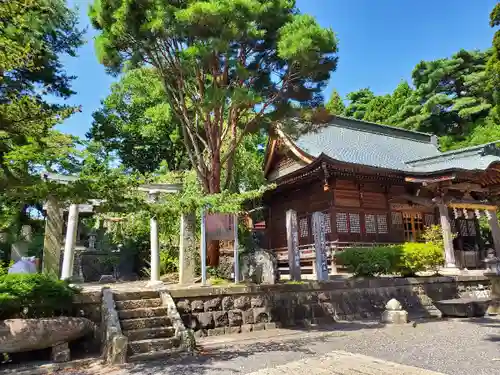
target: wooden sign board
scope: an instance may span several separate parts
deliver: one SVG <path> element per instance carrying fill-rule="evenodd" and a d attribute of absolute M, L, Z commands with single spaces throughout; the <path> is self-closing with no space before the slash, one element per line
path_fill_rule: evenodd
<path fill-rule="evenodd" d="M 389 208 L 393 211 L 413 211 L 424 212 L 428 212 L 432 211 L 432 208 L 427 207 L 419 205 L 413 205 L 402 203 L 391 203 Z"/>
<path fill-rule="evenodd" d="M 205 223 L 206 227 L 206 240 L 208 241 L 212 240 L 227 241 L 231 241 L 235 239 L 235 230 L 234 215 L 230 214 L 207 214 Z"/>

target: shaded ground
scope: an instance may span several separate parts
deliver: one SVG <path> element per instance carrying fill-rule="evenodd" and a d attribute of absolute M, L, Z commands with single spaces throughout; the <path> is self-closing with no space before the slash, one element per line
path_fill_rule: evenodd
<path fill-rule="evenodd" d="M 335 331 L 324 332 L 297 333 L 279 336 L 285 330 L 266 331 L 258 337 L 240 335 L 239 338 L 247 341 L 232 342 L 230 338 L 222 338 L 217 342 L 207 342 L 198 355 L 185 358 L 181 357 L 135 364 L 118 371 L 104 371 L 109 375 L 223 375 L 246 374 L 262 369 L 281 365 L 307 358 L 312 358 L 338 350 L 362 354 L 411 366 L 416 366 L 451 375 L 496 375 L 500 373 L 500 320 L 485 318 L 479 319 L 426 322 L 418 323 L 415 328 L 410 324 L 400 327 L 383 327 L 376 325 L 352 323 L 338 324 Z M 75 371 L 70 374 L 87 374 Z M 310 375 L 315 374 L 311 368 Z"/>

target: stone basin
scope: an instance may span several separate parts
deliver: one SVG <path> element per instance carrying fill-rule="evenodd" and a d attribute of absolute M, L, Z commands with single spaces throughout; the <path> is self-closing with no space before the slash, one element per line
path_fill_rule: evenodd
<path fill-rule="evenodd" d="M 451 299 L 438 301 L 434 301 L 434 304 L 438 310 L 439 309 L 444 317 L 483 317 L 486 313 L 487 309 L 491 302 L 491 298 L 458 298 L 456 299 Z"/>

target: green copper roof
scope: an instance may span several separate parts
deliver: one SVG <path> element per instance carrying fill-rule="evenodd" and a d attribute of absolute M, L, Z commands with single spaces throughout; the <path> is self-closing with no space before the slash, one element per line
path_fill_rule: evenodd
<path fill-rule="evenodd" d="M 500 162 L 500 149 L 496 146 L 496 142 L 486 144 L 442 153 L 437 156 L 433 156 L 407 162 L 407 164 L 412 170 L 422 172 L 434 172 L 452 169 L 475 170 L 486 170 L 493 162 Z"/>
<path fill-rule="evenodd" d="M 295 142 L 298 147 L 312 156 L 317 157 L 322 154 L 339 161 L 407 172 L 428 173 L 451 169 L 484 170 L 492 163 L 500 160 L 500 150 L 493 143 L 461 150 L 441 153 L 438 148 L 437 137 L 423 133 L 336 116 L 330 123 L 299 137 Z"/>

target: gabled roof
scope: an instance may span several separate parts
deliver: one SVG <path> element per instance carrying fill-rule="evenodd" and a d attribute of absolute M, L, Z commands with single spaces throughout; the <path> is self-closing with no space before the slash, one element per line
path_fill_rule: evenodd
<path fill-rule="evenodd" d="M 337 161 L 353 164 L 363 165 L 412 174 L 433 173 L 441 171 L 458 170 L 486 170 L 492 163 L 500 162 L 500 150 L 494 143 L 458 150 L 443 153 L 439 151 L 437 137 L 433 135 L 343 117 L 335 116 L 329 123 L 321 126 L 314 130 L 300 136 L 294 142 L 281 131 L 277 131 L 278 137 L 286 141 L 285 143 L 295 154 L 299 153 L 310 159 L 310 163 L 322 155 Z M 267 157 L 267 166 L 269 166 L 273 153 L 272 148 Z"/>
<path fill-rule="evenodd" d="M 496 162 L 500 162 L 500 148 L 496 147 L 499 142 L 492 142 L 487 144 L 440 153 L 439 155 L 427 157 L 405 163 L 413 170 L 421 172 L 434 172 L 444 170 L 456 169 L 467 170 L 485 170 L 491 165 Z"/>

